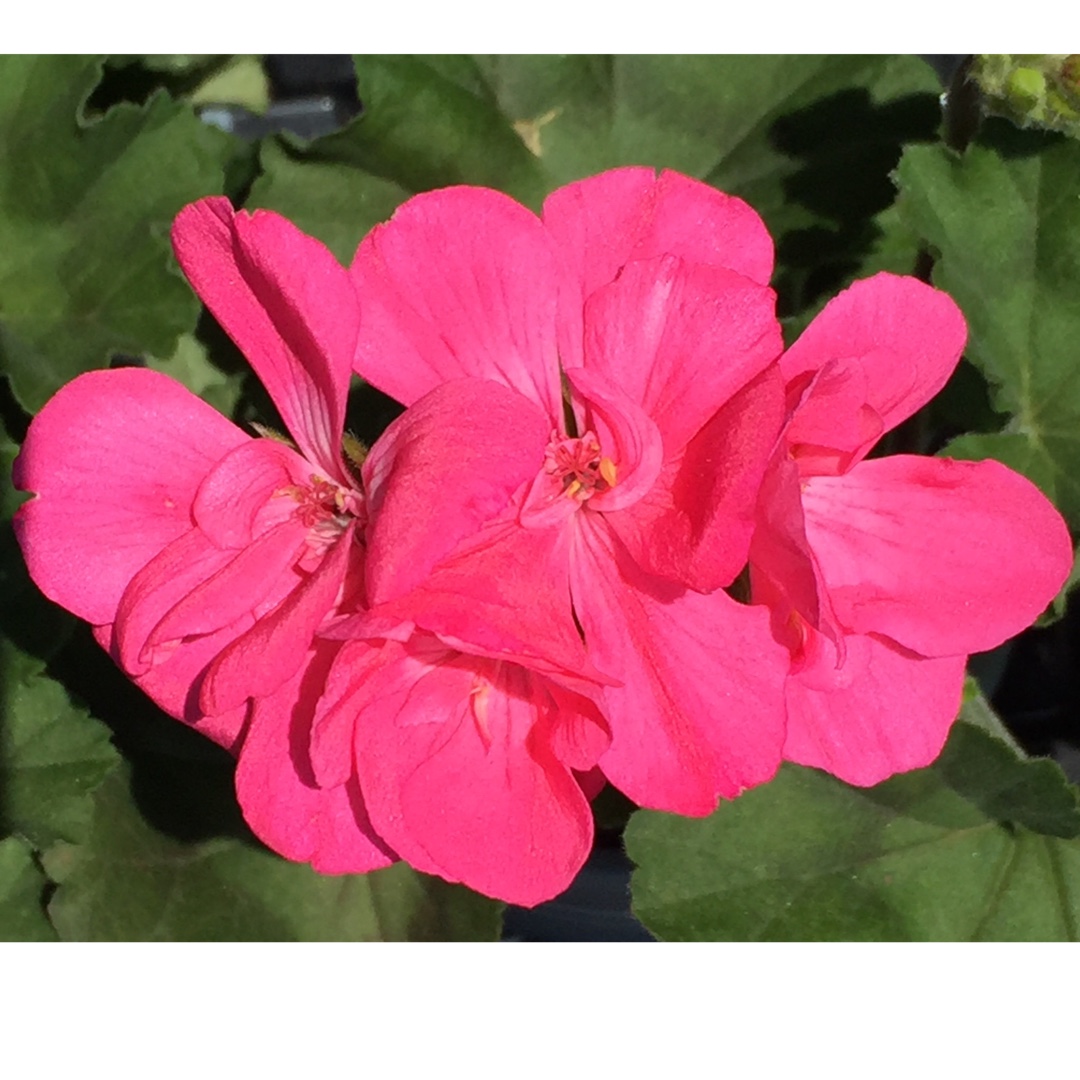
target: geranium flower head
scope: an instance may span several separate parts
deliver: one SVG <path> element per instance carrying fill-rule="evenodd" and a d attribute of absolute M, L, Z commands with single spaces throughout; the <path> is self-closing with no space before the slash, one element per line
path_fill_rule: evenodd
<path fill-rule="evenodd" d="M 291 439 L 252 438 L 167 376 L 142 369 L 91 372 L 64 386 L 34 419 L 14 469 L 15 486 L 35 494 L 16 514 L 15 528 L 32 576 L 48 596 L 93 624 L 95 637 L 160 706 L 239 755 L 240 802 L 259 836 L 284 853 L 332 869 L 368 869 L 391 862 L 390 850 L 370 832 L 358 791 L 315 788 L 293 752 L 297 730 L 310 723 L 321 688 L 311 672 L 326 668 L 338 646 L 319 645 L 315 634 L 341 603 L 362 594 L 362 550 L 357 542 L 367 513 L 361 487 L 342 458 L 342 427 L 360 309 L 350 279 L 326 248 L 274 213 L 236 214 L 225 199 L 213 198 L 186 207 L 172 230 L 177 258 L 198 293 L 251 362 L 282 416 Z"/>
<path fill-rule="evenodd" d="M 482 467 L 455 465 L 444 475 L 461 511 L 425 520 L 426 495 L 412 495 L 395 477 L 433 447 L 437 436 L 409 411 L 366 462 L 375 514 L 369 533 L 368 596 L 376 611 L 472 649 L 484 629 L 514 651 L 511 628 L 463 627 L 460 608 L 489 603 L 498 588 L 505 607 L 527 613 L 533 601 L 526 590 L 509 597 L 475 551 L 466 561 L 460 553 L 480 530 L 501 522 L 500 543 L 535 550 L 534 560 L 550 564 L 563 610 L 545 619 L 553 639 L 580 627 L 594 668 L 607 677 L 599 703 L 612 735 L 599 764 L 606 776 L 640 804 L 697 814 L 774 774 L 783 741 L 783 654 L 771 637 L 765 612 L 737 604 L 721 591 L 746 564 L 758 487 L 783 421 L 785 402 L 776 362 L 782 346 L 771 291 L 772 244 L 758 216 L 746 205 L 688 177 L 623 168 L 562 188 L 549 197 L 540 218 L 496 191 L 461 187 L 416 196 L 364 240 L 350 269 L 366 307 L 357 344 L 356 368 L 363 377 L 408 405 L 466 393 L 488 405 L 446 416 L 437 435 L 477 449 L 514 444 L 486 455 Z M 499 436 L 489 436 L 482 412 L 498 415 Z M 451 573 L 458 611 L 443 602 Z M 548 635 L 538 626 L 533 648 Z"/>
<path fill-rule="evenodd" d="M 1029 481 L 996 461 L 970 462 L 909 455 L 867 459 L 880 436 L 910 416 L 942 388 L 959 360 L 967 337 L 963 316 L 948 296 L 916 280 L 883 273 L 857 283 L 830 302 L 780 362 L 791 410 L 784 437 L 765 478 L 750 557 L 754 598 L 772 607 L 776 633 L 790 648 L 794 665 L 786 686 L 788 720 L 784 757 L 826 769 L 851 783 L 870 785 L 898 772 L 930 764 L 940 751 L 959 707 L 967 654 L 995 647 L 1034 621 L 1062 586 L 1073 562 L 1070 536 L 1061 515 Z"/>
<path fill-rule="evenodd" d="M 236 753 L 238 799 L 253 830 L 277 852 L 331 873 L 373 870 L 397 859 L 503 899 L 532 906 L 564 890 L 590 852 L 593 824 L 589 801 L 606 778 L 641 805 L 698 816 L 772 776 L 784 757 L 866 784 L 933 759 L 956 712 L 966 653 L 994 645 L 1035 617 L 1067 575 L 1072 553 L 1062 519 L 1030 483 L 996 463 L 867 457 L 879 438 L 940 390 L 964 347 L 964 320 L 947 296 L 911 279 L 882 274 L 841 294 L 785 354 L 769 285 L 773 244 L 749 206 L 678 173 L 617 169 L 554 191 L 539 217 L 497 191 L 460 186 L 413 197 L 363 241 L 347 272 L 323 246 L 273 213 L 236 214 L 225 199 L 200 200 L 180 213 L 172 233 L 177 257 L 193 288 L 252 363 L 288 430 L 269 438 L 243 432 L 163 374 L 136 369 L 88 373 L 61 390 L 34 420 L 15 468 L 16 485 L 34 493 L 15 518 L 31 573 L 48 595 L 93 624 L 97 640 L 162 707 Z M 352 369 L 407 406 L 366 455 L 344 445 L 345 400 Z M 725 592 L 748 566 L 752 604 Z"/>

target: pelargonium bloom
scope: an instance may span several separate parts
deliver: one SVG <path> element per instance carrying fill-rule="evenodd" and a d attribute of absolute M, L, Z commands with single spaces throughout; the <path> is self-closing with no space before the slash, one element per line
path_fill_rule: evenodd
<path fill-rule="evenodd" d="M 787 720 L 784 758 L 824 769 L 853 784 L 872 785 L 897 772 L 927 765 L 939 754 L 959 707 L 967 654 L 992 648 L 1030 624 L 1061 588 L 1073 563 L 1070 538 L 1062 517 L 1032 483 L 994 460 L 975 462 L 907 455 L 866 459 L 878 439 L 925 404 L 945 384 L 961 356 L 967 335 L 964 319 L 950 297 L 916 280 L 884 273 L 857 283 L 830 302 L 780 361 L 791 411 L 784 437 L 765 479 L 750 556 L 753 599 L 771 606 L 777 635 L 790 649 L 794 664 L 786 684 Z"/>
<path fill-rule="evenodd" d="M 738 604 L 722 591 L 746 564 L 758 488 L 784 418 L 783 388 L 774 364 L 782 347 L 770 289 L 772 243 L 761 221 L 746 204 L 678 174 L 630 167 L 569 185 L 549 196 L 541 219 L 498 191 L 461 186 L 416 196 L 362 242 L 350 270 L 364 303 L 355 367 L 363 377 L 408 406 L 473 387 L 477 411 L 445 416 L 436 433 L 406 412 L 364 464 L 372 513 L 366 586 L 371 612 L 347 625 L 347 633 L 372 637 L 400 624 L 472 651 L 485 641 L 488 655 L 522 657 L 513 619 L 527 618 L 535 602 L 523 579 L 501 573 L 507 544 L 550 568 L 552 587 L 562 594 L 565 614 L 546 627 L 533 618 L 529 648 L 553 654 L 573 611 L 595 668 L 608 678 L 597 699 L 611 738 L 598 763 L 604 775 L 640 805 L 698 815 L 775 773 L 784 737 L 782 689 L 787 659 L 769 634 L 766 611 Z M 418 718 L 391 699 L 366 709 L 365 728 L 385 752 L 377 767 L 404 780 L 417 767 L 411 751 L 395 761 L 392 750 Z M 391 799 L 368 807 L 379 832 L 438 828 L 436 805 L 405 807 Z M 416 487 L 399 482 L 449 436 L 463 450 Z M 425 738 L 449 755 L 453 747 L 434 714 Z M 453 507 L 431 514 L 432 501 L 450 495 Z"/>
<path fill-rule="evenodd" d="M 391 863 L 394 854 L 371 832 L 355 777 L 320 790 L 296 745 L 306 738 L 327 669 L 341 644 L 315 640 L 318 627 L 362 591 L 362 553 L 357 534 L 367 513 L 363 493 L 341 451 L 344 414 L 358 321 L 357 297 L 345 270 L 323 246 L 274 214 L 236 215 L 224 198 L 189 205 L 177 218 L 172 235 L 177 257 L 197 292 L 244 352 L 274 400 L 294 442 L 249 436 L 169 377 L 144 369 L 87 372 L 60 390 L 33 420 L 13 473 L 16 487 L 35 493 L 16 513 L 15 529 L 32 576 L 45 594 L 93 625 L 95 636 L 130 677 L 167 711 L 239 755 L 236 788 L 246 817 L 258 834 L 277 851 L 329 871 L 366 870 Z"/>
<path fill-rule="evenodd" d="M 35 493 L 17 514 L 16 527 L 32 575 L 46 594 L 93 624 L 97 639 L 160 706 L 238 755 L 236 790 L 246 820 L 269 847 L 324 872 L 362 872 L 405 857 L 415 866 L 502 898 L 532 905 L 565 889 L 590 852 L 593 824 L 588 797 L 599 788 L 590 771 L 609 741 L 606 725 L 589 696 L 590 665 L 568 611 L 559 632 L 556 580 L 532 547 L 527 565 L 505 548 L 500 573 L 512 573 L 531 599 L 528 615 L 486 609 L 484 619 L 518 627 L 518 665 L 502 637 L 495 657 L 485 654 L 483 634 L 467 654 L 429 635 L 409 641 L 350 642 L 323 632 L 364 606 L 364 531 L 370 514 L 358 463 L 343 458 L 342 427 L 360 310 L 352 282 L 327 249 L 273 213 L 235 214 L 225 199 L 210 198 L 182 210 L 172 230 L 176 254 L 192 285 L 261 376 L 293 439 L 250 437 L 166 375 L 139 369 L 91 372 L 63 388 L 33 421 L 15 470 L 17 486 Z M 382 730 L 365 723 L 366 712 L 399 687 L 422 723 L 436 716 L 455 736 L 452 759 L 418 738 L 424 726 L 403 731 L 391 751 L 380 745 Z M 450 388 L 417 405 L 389 433 L 439 430 L 443 414 L 476 414 L 475 435 L 497 443 L 497 415 L 463 389 Z M 417 799 L 437 807 L 436 828 L 415 836 L 388 819 L 385 837 L 371 827 L 363 788 L 381 805 L 411 806 Z M 410 491 L 435 494 L 424 461 L 397 474 Z M 439 460 L 468 461 L 460 446 L 437 439 L 428 443 Z M 455 505 L 450 491 L 427 502 L 433 518 Z M 409 778 L 382 767 L 386 760 L 415 762 Z M 469 765 L 463 773 L 440 767 L 448 760 Z M 379 499 L 391 493 L 379 479 Z"/>
<path fill-rule="evenodd" d="M 591 665 L 565 599 L 565 549 L 555 533 L 539 543 L 497 516 L 481 527 L 404 601 L 360 610 L 324 629 L 325 636 L 345 642 L 331 669 L 312 732 L 311 759 L 318 783 L 330 785 L 355 772 L 373 825 L 385 842 L 414 867 L 518 904 L 532 906 L 567 888 L 591 850 L 594 823 L 588 799 L 600 789 L 593 769 L 611 741 L 608 725 L 597 706 L 598 684 L 608 680 Z M 430 391 L 389 426 L 364 463 L 363 476 L 370 511 L 368 577 L 375 582 L 395 571 L 410 575 L 416 568 L 406 545 L 387 544 L 385 531 L 373 542 L 375 524 L 384 512 L 400 517 L 402 505 L 414 508 L 423 531 L 456 528 L 471 504 L 460 500 L 461 485 L 471 480 L 472 512 L 499 503 L 500 475 L 486 468 L 489 454 L 513 458 L 526 431 L 503 413 L 505 388 L 477 380 L 460 380 Z M 471 417 L 469 442 L 456 441 L 461 417 Z M 485 596 L 474 596 L 477 577 L 489 583 Z"/>

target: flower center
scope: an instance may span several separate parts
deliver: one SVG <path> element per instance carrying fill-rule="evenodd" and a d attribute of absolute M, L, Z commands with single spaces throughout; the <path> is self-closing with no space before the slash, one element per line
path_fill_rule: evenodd
<path fill-rule="evenodd" d="M 310 474 L 308 484 L 295 484 L 280 490 L 276 494 L 291 498 L 297 504 L 291 514 L 310 531 L 307 540 L 310 556 L 320 558 L 348 526 L 351 520 L 362 516 L 362 497 L 358 492 L 349 490 L 315 474 Z"/>
<path fill-rule="evenodd" d="M 617 481 L 617 467 L 612 459 L 603 455 L 598 439 L 593 432 L 587 431 L 583 436 L 574 438 L 562 437 L 557 431 L 553 431 L 550 442 L 545 452 L 544 471 L 561 485 L 564 494 L 582 504 L 594 495 L 614 487 Z"/>

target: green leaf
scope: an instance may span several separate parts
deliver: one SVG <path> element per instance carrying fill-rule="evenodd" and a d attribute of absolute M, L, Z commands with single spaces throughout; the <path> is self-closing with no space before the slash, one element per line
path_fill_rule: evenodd
<path fill-rule="evenodd" d="M 45 913 L 43 902 L 43 894 L 49 882 L 34 860 L 32 852 L 27 844 L 18 838 L 0 840 L 0 941 L 55 941 L 57 936 Z"/>
<path fill-rule="evenodd" d="M 0 633 L 8 636 L 23 650 L 44 659 L 52 657 L 68 638 L 75 622 L 71 615 L 45 598 L 30 578 L 10 521 L 16 509 L 28 496 L 16 490 L 11 481 L 11 468 L 19 450 L 15 444 L 0 435 L 0 554 Z"/>
<path fill-rule="evenodd" d="M 178 341 L 176 349 L 168 359 L 163 360 L 152 357 L 147 358 L 147 366 L 174 378 L 226 416 L 231 416 L 241 393 L 246 372 L 228 374 L 211 362 L 209 351 L 203 343 L 192 334 L 182 334 Z"/>
<path fill-rule="evenodd" d="M 481 64 L 503 112 L 514 122 L 556 184 L 619 165 L 640 164 L 668 167 L 743 191 L 770 178 L 771 203 L 780 196 L 776 174 L 793 176 L 824 140 L 848 154 L 854 151 L 852 135 L 857 130 L 867 145 L 895 139 L 874 105 L 913 94 L 933 93 L 937 86 L 931 69 L 913 57 L 823 56 L 507 56 L 482 57 Z M 841 127 L 826 130 L 839 116 Z M 817 121 L 815 130 L 807 130 L 806 121 Z"/>
<path fill-rule="evenodd" d="M 194 329 L 199 303 L 173 267 L 168 242 L 170 221 L 186 202 L 222 191 L 224 166 L 230 156 L 232 140 L 200 123 L 191 107 L 157 92 L 143 108 L 123 102 L 92 123 L 82 115 L 82 105 L 100 77 L 100 61 L 85 58 L 10 56 L 0 58 L 0 137 L 5 147 L 0 179 L 0 370 L 8 374 L 17 400 L 32 413 L 62 384 L 85 370 L 105 365 L 112 353 L 170 355 L 180 333 Z"/>
<path fill-rule="evenodd" d="M 746 199 L 764 218 L 778 244 L 786 276 L 781 277 L 790 310 L 798 310 L 822 288 L 812 276 L 826 266 L 837 281 L 857 271 L 861 257 L 878 253 L 883 231 L 871 221 L 895 199 L 889 176 L 899 157 L 901 142 L 934 137 L 939 118 L 937 77 L 916 57 L 856 56 L 501 56 L 484 58 L 483 66 L 500 106 L 545 169 L 550 188 L 611 167 L 634 164 L 677 169 Z"/>
<path fill-rule="evenodd" d="M 261 155 L 262 175 L 255 183 L 245 205 L 248 209 L 261 208 L 273 210 L 287 217 L 303 230 L 321 239 L 345 266 L 350 263 L 361 239 L 372 227 L 389 218 L 398 205 L 413 193 L 400 184 L 371 174 L 352 165 L 306 157 L 283 142 L 268 140 L 263 146 Z"/>
<path fill-rule="evenodd" d="M 9 520 L 17 508 L 27 497 L 24 493 L 16 491 L 11 481 L 13 463 L 19 452 L 19 447 L 9 440 L 0 435 L 0 476 L 2 480 L 0 484 L 0 520 Z"/>
<path fill-rule="evenodd" d="M 1053 499 L 1074 529 L 1080 526 L 1080 366 L 1075 362 L 1080 323 L 1080 144 L 1064 138 L 1019 131 L 1002 121 L 987 123 L 981 138 L 961 157 L 938 147 L 912 147 L 906 150 L 898 171 L 902 215 L 938 252 L 933 282 L 950 293 L 962 308 L 969 325 L 968 357 L 996 388 L 994 407 L 1012 417 L 1002 433 L 965 435 L 947 445 L 944 454 L 967 458 L 995 457 L 1026 475 Z"/>
<path fill-rule="evenodd" d="M 659 937 L 680 940 L 1077 940 L 1080 932 L 1080 812 L 1076 792 L 1052 761 L 1022 761 L 997 738 L 958 722 L 938 763 L 867 789 L 852 788 L 817 770 L 785 765 L 773 781 L 721 806 L 711 817 L 695 820 L 643 811 L 633 817 L 626 835 L 627 851 L 638 867 L 631 881 L 635 914 Z"/>
<path fill-rule="evenodd" d="M 77 940 L 494 940 L 501 925 L 501 905 L 463 889 L 418 873 L 402 863 L 368 875 L 318 876 L 309 867 L 284 861 L 252 843 L 222 837 L 195 844 L 181 843 L 152 830 L 132 803 L 124 771 L 118 770 L 96 791 L 93 829 L 83 845 L 58 845 L 45 855 L 45 870 L 59 885 L 48 911 L 62 939 Z"/>
<path fill-rule="evenodd" d="M 0 638 L 0 831 L 24 836 L 39 850 L 58 840 L 79 840 L 89 825 L 92 808 L 89 795 L 118 762 L 119 756 L 111 742 L 109 728 L 72 703 L 61 685 L 42 673 L 42 663 L 18 651 L 11 643 Z"/>
<path fill-rule="evenodd" d="M 1067 580 L 1047 611 L 1035 625 L 1046 626 L 1063 618 L 1066 612 L 1070 597 L 1080 581 L 1080 548 L 1074 551 L 1074 561 Z"/>
<path fill-rule="evenodd" d="M 477 62 L 469 57 L 412 57 L 376 55 L 357 57 L 358 90 L 365 112 L 343 131 L 319 140 L 312 148 L 312 156 L 324 161 L 350 164 L 412 192 L 460 183 L 497 187 L 536 209 L 547 190 L 544 172 L 503 113 Z"/>
<path fill-rule="evenodd" d="M 977 680 L 968 674 L 965 678 L 962 702 L 958 719 L 980 729 L 1006 745 L 1018 759 L 1026 759 L 1028 756 L 1013 736 L 992 706 Z"/>
<path fill-rule="evenodd" d="M 322 193 L 350 224 L 349 191 L 355 188 L 365 227 L 407 194 L 453 183 L 495 186 L 538 210 L 544 196 L 558 186 L 608 168 L 631 164 L 678 169 L 746 198 L 762 213 L 781 246 L 782 261 L 799 269 L 793 305 L 822 287 L 809 276 L 825 265 L 834 276 L 854 273 L 862 256 L 881 258 L 882 229 L 872 221 L 896 196 L 888 177 L 899 156 L 901 142 L 934 137 L 939 118 L 936 76 L 916 57 L 822 57 L 578 56 L 358 57 L 357 71 L 364 112 L 346 130 L 292 151 L 297 177 L 288 177 L 279 155 L 267 157 L 271 190 L 259 189 L 255 203 L 303 215 L 343 259 L 350 256 L 361 229 L 348 230 L 314 205 Z M 316 165 L 354 166 L 368 177 L 364 180 L 342 171 L 318 175 Z M 305 170 L 313 179 L 305 191 L 299 177 Z"/>

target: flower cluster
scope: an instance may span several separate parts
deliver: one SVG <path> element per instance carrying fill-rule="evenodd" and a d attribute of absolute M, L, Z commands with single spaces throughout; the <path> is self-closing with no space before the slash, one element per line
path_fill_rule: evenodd
<path fill-rule="evenodd" d="M 277 852 L 327 873 L 366 872 L 402 858 L 419 869 L 520 904 L 536 904 L 566 888 L 592 846 L 591 797 L 608 781 L 644 807 L 698 816 L 772 776 L 786 758 L 864 785 L 934 760 L 958 708 L 967 653 L 992 647 L 1032 622 L 1065 581 L 1073 556 L 1063 519 L 1028 481 L 998 463 L 868 455 L 883 434 L 918 410 L 946 382 L 965 346 L 965 321 L 949 297 L 914 279 L 881 274 L 842 292 L 785 353 L 770 288 L 773 246 L 760 218 L 743 202 L 675 173 L 626 167 L 566 186 L 550 195 L 539 217 L 497 191 L 462 186 L 415 196 L 363 241 L 348 271 L 321 245 L 272 212 L 235 213 L 225 199 L 207 198 L 182 210 L 172 232 L 177 259 L 195 291 L 245 354 L 275 403 L 291 438 L 251 437 L 164 375 L 135 368 L 90 373 L 63 387 L 34 420 L 14 471 L 17 487 L 34 493 L 15 519 L 30 572 L 46 594 L 92 624 L 98 641 L 159 705 L 237 755 L 236 792 L 252 830 Z M 407 406 L 365 456 L 342 431 L 352 372 Z"/>

